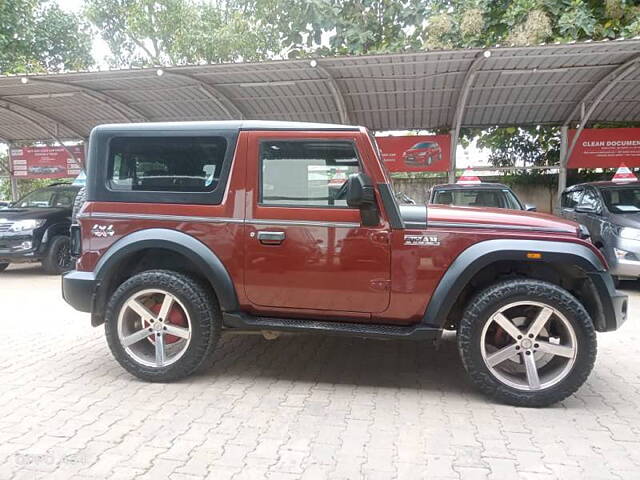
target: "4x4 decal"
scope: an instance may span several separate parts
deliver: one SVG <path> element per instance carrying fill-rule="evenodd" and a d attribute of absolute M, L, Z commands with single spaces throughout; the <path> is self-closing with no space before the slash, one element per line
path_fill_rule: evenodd
<path fill-rule="evenodd" d="M 104 225 L 94 224 L 91 230 L 91 235 L 100 238 L 104 238 L 114 236 L 115 232 L 113 225 Z"/>

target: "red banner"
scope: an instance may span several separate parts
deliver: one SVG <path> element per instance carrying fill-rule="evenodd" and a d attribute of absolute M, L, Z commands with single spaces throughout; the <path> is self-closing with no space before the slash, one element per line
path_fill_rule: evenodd
<path fill-rule="evenodd" d="M 450 135 L 435 135 L 431 136 L 395 136 L 375 137 L 386 165 L 390 172 L 448 171 L 450 163 Z"/>
<path fill-rule="evenodd" d="M 81 172 L 81 167 L 74 160 L 70 154 L 64 147 L 58 146 L 49 147 L 44 146 L 40 147 L 11 148 L 11 166 L 14 176 L 18 178 L 68 178 L 77 176 Z M 76 157 L 80 161 L 84 163 L 84 147 L 81 145 L 67 147 Z"/>
<path fill-rule="evenodd" d="M 622 162 L 629 167 L 640 167 L 640 128 L 604 128 L 602 129 L 586 129 L 582 131 L 567 164 L 568 168 L 618 168 Z M 569 130 L 568 145 L 571 146 L 576 130 Z"/>

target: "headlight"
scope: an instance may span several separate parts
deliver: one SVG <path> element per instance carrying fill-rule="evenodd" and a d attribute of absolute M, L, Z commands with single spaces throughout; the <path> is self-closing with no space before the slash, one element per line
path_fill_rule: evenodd
<path fill-rule="evenodd" d="M 13 223 L 9 229 L 12 232 L 20 232 L 33 230 L 41 226 L 45 223 L 45 219 L 30 219 L 26 220 L 21 220 Z"/>
<path fill-rule="evenodd" d="M 619 231 L 619 235 L 621 238 L 635 240 L 640 240 L 640 229 L 638 229 L 627 227 L 622 227 Z"/>

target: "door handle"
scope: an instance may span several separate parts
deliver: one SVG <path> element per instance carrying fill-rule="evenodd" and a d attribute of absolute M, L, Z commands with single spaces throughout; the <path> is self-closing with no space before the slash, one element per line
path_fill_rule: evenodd
<path fill-rule="evenodd" d="M 257 237 L 261 244 L 268 245 L 281 245 L 285 238 L 285 233 L 276 231 L 260 231 L 257 233 Z"/>

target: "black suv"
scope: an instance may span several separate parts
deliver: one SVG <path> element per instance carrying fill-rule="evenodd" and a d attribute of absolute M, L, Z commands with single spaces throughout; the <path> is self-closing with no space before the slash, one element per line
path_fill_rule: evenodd
<path fill-rule="evenodd" d="M 69 244 L 69 231 L 73 204 L 80 187 L 67 184 L 55 184 L 31 192 L 8 207 L 0 209 L 0 272 L 5 270 L 10 263 L 41 262 L 45 271 L 50 274 L 59 274 L 72 268 Z"/>

